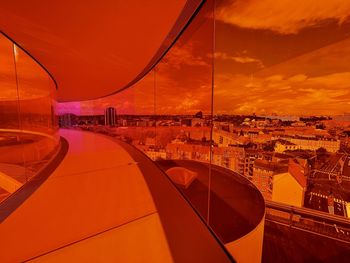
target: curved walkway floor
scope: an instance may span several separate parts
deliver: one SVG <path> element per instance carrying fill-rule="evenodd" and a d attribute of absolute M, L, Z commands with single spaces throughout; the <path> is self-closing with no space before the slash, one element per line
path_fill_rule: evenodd
<path fill-rule="evenodd" d="M 0 224 L 0 262 L 34 261 L 47 262 L 189 262 L 231 262 L 230 258 L 202 222 L 169 181 L 156 167 L 151 161 L 135 152 L 132 157 L 125 147 L 106 137 L 88 132 L 61 130 L 61 135 L 69 141 L 69 149 L 66 156 L 58 167 L 43 184 Z M 157 185 L 163 193 L 167 193 L 159 206 L 159 188 L 154 196 L 152 188 Z M 138 164 L 141 160 L 143 169 Z M 152 179 L 145 180 L 145 175 Z M 149 173 L 145 174 L 145 168 Z"/>

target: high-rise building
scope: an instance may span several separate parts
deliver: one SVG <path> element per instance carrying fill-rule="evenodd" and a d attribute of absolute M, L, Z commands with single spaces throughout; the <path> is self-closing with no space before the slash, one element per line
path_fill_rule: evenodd
<path fill-rule="evenodd" d="M 105 120 L 105 126 L 115 126 L 116 124 L 116 117 L 117 113 L 115 108 L 113 107 L 109 107 L 105 109 L 105 114 L 104 112 Z"/>

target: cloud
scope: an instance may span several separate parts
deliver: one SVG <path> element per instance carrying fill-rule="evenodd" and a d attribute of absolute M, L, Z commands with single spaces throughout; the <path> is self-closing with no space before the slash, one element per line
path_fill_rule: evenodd
<path fill-rule="evenodd" d="M 301 1 L 281 0 L 237 0 L 235 1 L 228 1 L 228 4 L 220 7 L 217 12 L 217 19 L 229 24 L 244 28 L 270 30 L 282 34 L 295 34 L 305 28 L 313 26 L 317 26 L 320 22 L 331 19 L 337 21 L 340 25 L 349 18 L 350 12 L 350 1 L 338 0 L 305 0 Z"/>
<path fill-rule="evenodd" d="M 226 53 L 222 52 L 215 52 L 215 59 L 230 60 L 235 61 L 235 62 L 244 64 L 249 63 L 255 63 L 257 64 L 259 68 L 264 68 L 262 61 L 256 58 L 250 57 L 245 55 L 241 56 L 237 55 L 236 56 L 232 56 Z"/>
<path fill-rule="evenodd" d="M 279 74 L 277 74 L 273 75 L 268 77 L 267 76 L 265 80 L 268 81 L 274 82 L 275 81 L 279 81 L 283 80 L 284 76 Z"/>
<path fill-rule="evenodd" d="M 306 80 L 307 78 L 308 77 L 304 74 L 296 74 L 298 75 L 294 75 L 291 77 L 287 79 L 291 82 L 301 82 Z"/>
<path fill-rule="evenodd" d="M 185 65 L 188 66 L 210 66 L 210 64 L 201 56 L 196 54 L 196 52 L 194 48 L 194 45 L 188 44 L 184 46 L 173 46 L 171 50 L 167 53 L 166 57 L 163 59 L 162 63 L 176 68 L 180 68 L 180 67 Z"/>
<path fill-rule="evenodd" d="M 350 99 L 350 71 L 322 75 L 313 77 L 302 74 L 293 75 L 288 77 L 280 74 L 262 77 L 257 77 L 251 78 L 250 76 L 235 74 L 217 76 L 216 88 L 214 91 L 214 105 L 215 113 L 247 114 L 256 113 L 274 112 L 279 114 L 304 115 L 313 114 L 317 115 L 322 114 L 329 115 L 346 113 Z"/>
<path fill-rule="evenodd" d="M 179 105 L 176 106 L 176 110 L 179 112 L 184 111 L 191 110 L 199 104 L 199 100 L 192 97 L 188 97 L 183 99 L 182 99 Z"/>

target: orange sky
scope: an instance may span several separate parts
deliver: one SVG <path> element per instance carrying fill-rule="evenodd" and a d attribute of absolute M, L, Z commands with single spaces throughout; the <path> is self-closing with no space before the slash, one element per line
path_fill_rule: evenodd
<path fill-rule="evenodd" d="M 215 65 L 214 114 L 252 114 L 268 114 L 275 113 L 285 115 L 334 115 L 350 111 L 350 18 L 350 1 L 320 1 L 305 0 L 301 2 L 283 0 L 279 1 L 267 0 L 246 0 L 230 1 L 219 1 L 216 11 Z M 157 67 L 155 75 L 153 71 L 136 86 L 122 93 L 92 102 L 72 103 L 61 104 L 60 111 L 65 113 L 71 111 L 79 114 L 102 113 L 105 106 L 116 106 L 118 113 L 152 114 L 156 108 L 156 114 L 193 114 L 200 110 L 209 114 L 210 110 L 212 59 L 212 21 L 210 9 L 208 6 L 199 16 Z"/>
<path fill-rule="evenodd" d="M 215 109 L 217 113 L 263 113 L 294 114 L 298 115 L 339 114 L 349 111 L 350 103 L 350 67 L 348 62 L 350 57 L 349 43 L 350 25 L 348 17 L 350 13 L 350 2 L 344 1 L 313 1 L 309 0 L 301 2 L 281 0 L 282 1 L 260 0 L 258 1 L 227 1 L 219 7 L 217 13 L 216 69 Z"/>

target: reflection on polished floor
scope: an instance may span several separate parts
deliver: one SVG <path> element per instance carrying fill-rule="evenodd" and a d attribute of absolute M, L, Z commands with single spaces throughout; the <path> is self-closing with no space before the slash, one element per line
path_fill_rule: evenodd
<path fill-rule="evenodd" d="M 61 130 L 61 135 L 69 141 L 69 150 L 63 161 L 50 177 L 11 214 L 0 224 L 0 231 L 1 262 L 32 260 L 50 262 L 63 262 L 69 260 L 89 261 L 140 262 L 145 258 L 149 262 L 171 262 L 180 257 L 184 260 L 196 259 L 202 262 L 210 262 L 214 258 L 229 262 L 230 260 L 202 222 L 183 199 L 179 196 L 169 198 L 172 206 L 173 215 L 168 214 L 174 224 L 164 227 L 161 217 L 165 216 L 161 207 L 157 207 L 153 200 L 152 194 L 137 163 L 119 144 L 104 136 L 86 132 L 67 130 Z M 169 226 L 174 228 L 185 246 L 180 245 L 174 250 L 169 246 L 167 233 Z M 182 225 L 182 219 L 173 221 L 176 213 L 181 213 L 194 232 L 185 231 L 188 227 Z M 170 188 L 170 194 L 176 191 L 169 181 L 165 180 L 164 189 Z M 208 249 L 206 255 L 201 255 L 202 249 Z"/>

